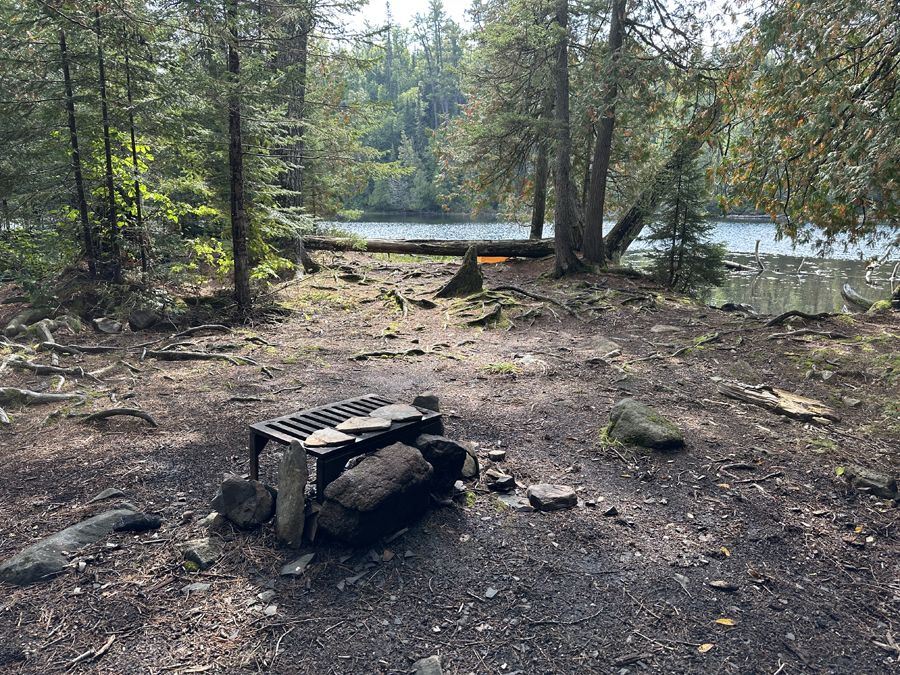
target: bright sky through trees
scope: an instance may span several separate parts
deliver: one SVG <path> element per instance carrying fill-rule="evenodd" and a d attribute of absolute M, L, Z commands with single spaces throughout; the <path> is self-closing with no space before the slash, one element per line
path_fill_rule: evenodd
<path fill-rule="evenodd" d="M 394 22 L 402 27 L 411 27 L 416 14 L 426 15 L 428 11 L 428 0 L 390 0 L 390 9 Z M 361 9 L 353 22 L 361 27 L 366 20 L 372 25 L 383 23 L 386 19 L 386 4 L 384 0 L 370 0 L 369 4 Z M 471 0 L 444 0 L 442 4 L 445 13 L 456 22 L 464 26 L 468 25 L 466 12 L 471 5 Z"/>

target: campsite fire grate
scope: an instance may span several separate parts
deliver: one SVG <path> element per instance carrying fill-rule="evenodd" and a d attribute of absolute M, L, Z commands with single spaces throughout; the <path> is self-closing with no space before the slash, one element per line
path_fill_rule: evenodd
<path fill-rule="evenodd" d="M 260 422 L 250 426 L 250 478 L 258 480 L 260 454 L 270 440 L 287 445 L 294 441 L 304 442 L 313 432 L 335 426 L 354 416 L 367 416 L 376 409 L 396 402 L 377 395 L 366 395 Z M 417 407 L 423 415 L 421 419 L 401 422 L 394 421 L 389 429 L 364 433 L 341 445 L 325 447 L 306 447 L 307 454 L 316 458 L 316 497 L 319 502 L 323 501 L 325 487 L 338 476 L 349 459 L 378 449 L 396 442 L 410 442 L 421 433 L 442 433 L 441 413 Z"/>

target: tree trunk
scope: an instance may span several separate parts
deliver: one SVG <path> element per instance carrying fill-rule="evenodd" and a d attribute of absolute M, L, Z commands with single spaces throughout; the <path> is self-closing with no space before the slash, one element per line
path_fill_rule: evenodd
<path fill-rule="evenodd" d="M 296 69 L 296 76 L 289 81 L 286 93 L 288 102 L 286 116 L 288 124 L 285 130 L 288 139 L 285 147 L 281 149 L 281 155 L 288 169 L 280 176 L 281 187 L 287 192 L 279 200 L 282 207 L 298 210 L 303 206 L 303 180 L 304 126 L 309 34 L 312 26 L 311 18 L 305 15 L 302 18 L 290 21 L 287 26 L 289 37 L 282 41 L 277 58 L 279 70 Z"/>
<path fill-rule="evenodd" d="M 144 229 L 142 215 L 142 199 L 138 157 L 136 147 L 136 139 L 134 118 L 130 62 L 128 50 L 128 36 L 126 31 L 123 43 L 125 47 L 124 58 L 125 56 L 126 89 L 128 105 L 128 113 L 131 148 L 134 177 L 135 203 L 135 222 L 136 236 L 139 242 L 141 262 L 142 280 L 146 282 L 148 269 L 148 252 L 149 238 Z"/>
<path fill-rule="evenodd" d="M 237 20 L 237 0 L 228 0 L 226 11 L 229 39 L 227 54 L 229 81 L 228 110 L 229 132 L 229 161 L 231 173 L 231 182 L 230 191 L 233 256 L 234 264 L 234 295 L 240 314 L 247 314 L 251 307 L 249 275 L 249 262 L 247 242 L 248 222 L 245 205 L 241 115 L 241 97 L 239 84 L 240 62 Z"/>
<path fill-rule="evenodd" d="M 370 239 L 365 242 L 365 253 L 390 253 L 416 255 L 455 256 L 463 256 L 471 245 L 477 246 L 479 255 L 489 257 L 507 257 L 538 258 L 554 254 L 554 239 L 526 240 L 400 240 Z M 358 241 L 348 238 L 309 236 L 303 239 L 305 247 L 310 250 L 357 250 Z"/>
<path fill-rule="evenodd" d="M 556 156 L 555 189 L 556 193 L 555 242 L 556 261 L 553 274 L 556 278 L 583 270 L 584 266 L 575 253 L 572 236 L 572 210 L 569 197 L 571 192 L 570 175 L 569 83 L 568 64 L 568 0 L 557 0 L 555 21 L 560 33 L 555 50 L 555 107 L 557 128 L 556 137 L 557 141 Z"/>
<path fill-rule="evenodd" d="M 624 37 L 624 17 L 626 5 L 625 0 L 614 0 L 611 15 L 609 38 L 609 65 L 606 75 L 607 81 L 602 102 L 603 113 L 594 150 L 590 185 L 588 195 L 585 218 L 585 231 L 582 250 L 585 260 L 602 265 L 606 262 L 603 238 L 603 220 L 608 173 L 610 162 L 612 141 L 615 122 L 615 111 L 618 86 L 618 73 L 616 67 Z"/>
<path fill-rule="evenodd" d="M 65 33 L 60 31 L 59 36 L 64 80 L 66 95 L 66 105 L 72 150 L 73 171 L 75 180 L 78 205 L 82 229 L 83 239 L 90 277 L 97 278 L 96 256 L 90 224 L 79 150 L 74 98 Z"/>
<path fill-rule="evenodd" d="M 99 9 L 95 9 L 95 23 L 97 34 L 97 44 L 100 87 L 101 109 L 103 130 L 105 165 L 105 175 L 108 198 L 106 220 L 106 229 L 109 233 L 111 247 L 110 254 L 111 258 L 108 265 L 104 264 L 105 272 L 117 283 L 121 281 L 121 240 L 118 222 L 112 161 L 105 69 L 105 62 L 103 53 L 100 17 Z"/>
<path fill-rule="evenodd" d="M 536 160 L 533 208 L 530 232 L 530 239 L 535 240 L 543 238 L 543 230 L 546 213 L 546 204 L 547 186 L 549 175 L 549 162 L 546 143 L 540 142 L 538 146 L 538 152 Z"/>
<path fill-rule="evenodd" d="M 643 229 L 646 219 L 653 215 L 660 203 L 668 186 L 674 168 L 689 160 L 700 148 L 705 136 L 717 125 L 721 112 L 721 105 L 717 103 L 696 116 L 694 121 L 687 130 L 678 146 L 665 164 L 650 181 L 649 185 L 638 197 L 634 204 L 620 216 L 616 224 L 608 234 L 605 241 L 606 253 L 608 257 L 621 256 Z"/>

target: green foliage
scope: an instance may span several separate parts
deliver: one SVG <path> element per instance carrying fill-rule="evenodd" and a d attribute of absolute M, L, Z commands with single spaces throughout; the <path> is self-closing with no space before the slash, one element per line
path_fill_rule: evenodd
<path fill-rule="evenodd" d="M 697 292 L 707 287 L 720 285 L 725 281 L 723 262 L 726 250 L 723 244 L 714 244 L 706 241 L 714 228 L 707 217 L 708 190 L 704 173 L 695 159 L 688 159 L 674 167 L 669 179 L 670 189 L 661 206 L 649 224 L 649 233 L 645 238 L 653 244 L 653 251 L 649 254 L 652 274 L 665 286 L 683 292 Z"/>

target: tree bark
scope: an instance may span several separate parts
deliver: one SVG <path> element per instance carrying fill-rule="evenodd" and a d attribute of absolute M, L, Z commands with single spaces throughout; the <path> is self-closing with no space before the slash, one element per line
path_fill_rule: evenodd
<path fill-rule="evenodd" d="M 287 86 L 287 125 L 285 129 L 288 139 L 285 146 L 280 151 L 287 168 L 280 178 L 281 187 L 287 192 L 278 200 L 283 208 L 300 209 L 303 205 L 303 183 L 304 125 L 309 33 L 312 28 L 312 18 L 305 15 L 300 19 L 290 20 L 287 24 L 288 37 L 282 41 L 277 58 L 279 68 L 283 71 L 289 69 L 296 69 L 296 74 L 290 80 Z"/>
<path fill-rule="evenodd" d="M 74 98 L 65 33 L 60 31 L 59 36 L 65 89 L 66 93 L 66 105 L 72 151 L 72 160 L 78 205 L 82 228 L 83 240 L 90 278 L 97 278 L 96 256 L 89 217 L 79 149 Z"/>
<path fill-rule="evenodd" d="M 141 260 L 142 280 L 147 281 L 149 237 L 144 229 L 142 214 L 142 198 L 139 165 L 136 146 L 136 140 L 130 62 L 128 50 L 128 35 L 126 30 L 124 37 L 124 51 L 129 125 L 132 160 L 134 175 L 135 205 L 135 222 L 136 236 L 139 242 Z"/>
<path fill-rule="evenodd" d="M 614 0 L 611 13 L 608 47 L 609 66 L 606 74 L 607 82 L 602 101 L 603 115 L 601 120 L 594 150 L 590 183 L 585 216 L 585 230 L 582 248 L 584 260 L 602 265 L 606 262 L 603 238 L 603 220 L 608 173 L 610 163 L 612 142 L 616 116 L 615 110 L 618 87 L 618 74 L 616 66 L 624 39 L 624 17 L 626 6 L 625 0 Z"/>
<path fill-rule="evenodd" d="M 226 18 L 228 26 L 229 42 L 227 46 L 227 55 L 229 79 L 228 111 L 229 131 L 229 161 L 231 172 L 230 194 L 233 254 L 234 266 L 234 296 L 240 313 L 245 314 L 249 312 L 251 305 L 249 275 L 249 260 L 247 242 L 248 222 L 245 204 L 241 118 L 241 97 L 239 87 L 240 63 L 237 17 L 237 0 L 228 0 L 226 8 Z"/>
<path fill-rule="evenodd" d="M 572 232 L 572 210 L 569 197 L 571 192 L 570 169 L 570 133 L 568 53 L 568 0 L 557 0 L 555 20 L 559 31 L 558 40 L 555 50 L 555 65 L 554 72 L 555 86 L 556 138 L 557 142 L 556 155 L 555 189 L 556 195 L 555 218 L 555 244 L 556 260 L 553 276 L 557 278 L 565 275 L 581 271 L 585 268 L 575 253 Z"/>
<path fill-rule="evenodd" d="M 634 204 L 620 216 L 617 222 L 605 239 L 606 257 L 621 256 L 643 229 L 645 222 L 657 209 L 669 184 L 673 169 L 687 161 L 699 150 L 706 135 L 716 127 L 721 113 L 721 105 L 716 103 L 698 115 L 685 133 L 681 141 L 669 159 L 650 181 L 649 185 L 638 197 Z"/>
<path fill-rule="evenodd" d="M 549 175 L 549 162 L 546 144 L 541 141 L 538 146 L 538 152 L 536 160 L 535 174 L 534 195 L 530 234 L 531 240 L 540 240 L 543 236 L 543 230 L 546 213 L 546 202 L 547 186 Z"/>
<path fill-rule="evenodd" d="M 99 9 L 95 9 L 95 23 L 97 34 L 97 44 L 101 108 L 103 131 L 105 166 L 105 174 L 108 203 L 107 201 L 106 229 L 109 233 L 111 248 L 110 254 L 111 258 L 108 265 L 108 273 L 115 282 L 121 282 L 121 236 L 119 231 L 113 171 L 107 96 L 105 66 L 102 44 L 102 36 Z"/>
<path fill-rule="evenodd" d="M 365 241 L 365 253 L 391 253 L 417 255 L 452 256 L 464 256 L 470 246 L 476 245 L 480 256 L 535 258 L 544 257 L 554 253 L 554 239 L 526 240 L 398 240 L 370 239 Z M 305 247 L 310 250 L 329 250 L 336 251 L 357 249 L 357 241 L 347 238 L 309 236 L 304 238 Z"/>

